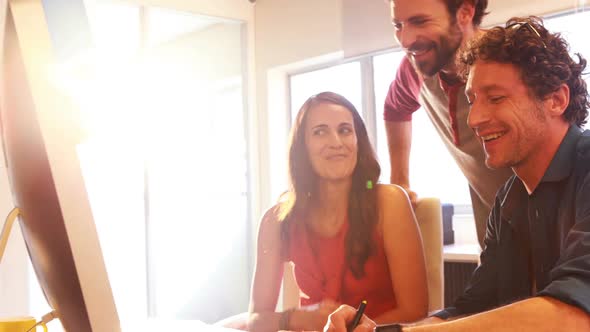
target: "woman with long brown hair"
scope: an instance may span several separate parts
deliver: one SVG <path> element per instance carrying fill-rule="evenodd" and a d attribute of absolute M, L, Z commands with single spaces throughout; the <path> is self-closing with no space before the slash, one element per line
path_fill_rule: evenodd
<path fill-rule="evenodd" d="M 398 186 L 377 184 L 380 168 L 369 140 L 363 121 L 353 105 L 343 97 L 331 92 L 323 92 L 308 99 L 301 108 L 292 129 L 289 150 L 289 167 L 290 187 L 277 204 L 266 212 L 260 223 L 256 264 L 251 297 L 249 331 L 301 330 L 322 330 L 328 315 L 340 304 L 358 305 L 362 299 L 368 302 L 366 313 L 379 322 L 394 322 L 413 321 L 426 315 L 428 305 L 425 267 L 420 234 L 406 193 Z M 301 291 L 301 308 L 275 313 L 285 261 L 294 263 L 296 280 Z"/>

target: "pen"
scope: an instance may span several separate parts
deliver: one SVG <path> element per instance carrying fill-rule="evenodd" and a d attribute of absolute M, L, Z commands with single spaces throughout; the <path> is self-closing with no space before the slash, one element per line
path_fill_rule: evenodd
<path fill-rule="evenodd" d="M 354 317 L 353 321 L 348 325 L 347 330 L 349 332 L 351 332 L 356 328 L 360 321 L 364 313 L 367 304 L 367 300 L 363 300 L 360 304 Z"/>

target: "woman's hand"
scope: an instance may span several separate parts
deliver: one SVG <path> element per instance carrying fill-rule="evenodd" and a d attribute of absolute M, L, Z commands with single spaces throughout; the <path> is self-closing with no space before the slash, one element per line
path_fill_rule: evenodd
<path fill-rule="evenodd" d="M 333 313 L 341 305 L 333 300 L 324 300 L 318 304 L 302 307 L 300 311 L 296 312 L 292 318 L 292 327 L 297 327 L 297 330 L 322 331 L 328 320 L 329 315 Z"/>
<path fill-rule="evenodd" d="M 323 300 L 319 305 L 319 307 L 317 311 L 317 316 L 318 322 L 317 320 L 316 326 L 318 327 L 317 331 L 321 331 L 328 321 L 329 315 L 331 314 L 339 308 L 340 305 L 341 304 L 331 300 Z"/>

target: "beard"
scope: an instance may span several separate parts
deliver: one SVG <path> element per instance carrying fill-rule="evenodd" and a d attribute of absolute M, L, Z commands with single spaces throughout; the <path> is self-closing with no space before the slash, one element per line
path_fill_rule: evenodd
<path fill-rule="evenodd" d="M 490 156 L 487 151 L 485 163 L 488 168 L 493 169 L 499 169 L 509 167 L 516 168 L 526 163 L 533 151 L 539 151 L 543 150 L 542 146 L 546 140 L 548 122 L 546 112 L 540 102 L 535 101 L 533 105 L 531 105 L 529 110 L 525 110 L 511 102 L 513 108 L 522 114 L 527 114 L 527 118 L 536 125 L 524 127 L 519 133 L 519 140 L 512 142 L 510 149 L 506 149 L 500 156 Z"/>
<path fill-rule="evenodd" d="M 463 34 L 459 27 L 455 22 L 451 22 L 450 26 L 447 33 L 439 36 L 438 41 L 418 40 L 408 48 L 409 58 L 418 72 L 424 76 L 434 76 L 442 69 L 449 64 L 454 62 L 457 51 L 461 45 Z M 418 60 L 410 53 L 424 52 L 424 51 L 433 53 L 433 55 L 427 59 L 422 60 Z"/>

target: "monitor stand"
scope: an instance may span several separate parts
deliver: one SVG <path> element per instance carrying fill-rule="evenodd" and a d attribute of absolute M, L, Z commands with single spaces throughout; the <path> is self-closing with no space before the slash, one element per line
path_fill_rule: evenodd
<path fill-rule="evenodd" d="M 0 235 L 0 264 L 8 241 L 8 239 L 13 225 L 16 220 L 20 214 L 20 210 L 16 207 L 8 214 Z"/>
<path fill-rule="evenodd" d="M 12 228 L 15 222 L 20 214 L 20 210 L 17 206 L 11 210 L 6 219 L 0 234 L 0 263 L 1 263 L 7 244 Z M 52 320 L 56 317 L 56 311 L 52 311 L 44 316 L 43 315 L 43 319 L 36 323 L 35 318 L 27 316 L 22 318 L 16 317 L 4 317 L 0 318 L 0 320 L 7 320 L 14 324 L 17 319 L 19 321 L 15 323 L 25 324 L 29 324 L 31 320 L 35 321 L 34 324 L 31 328 L 38 326 L 42 326 L 45 332 L 48 332 L 45 324 Z"/>

